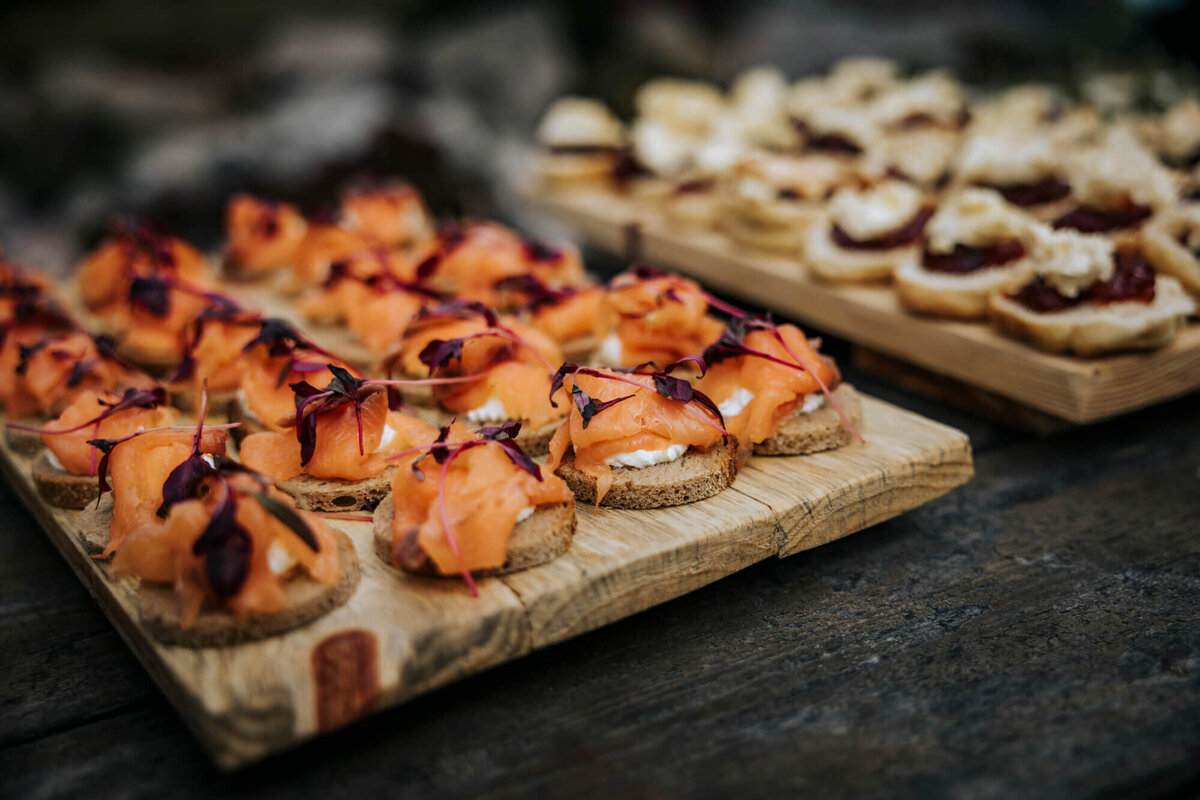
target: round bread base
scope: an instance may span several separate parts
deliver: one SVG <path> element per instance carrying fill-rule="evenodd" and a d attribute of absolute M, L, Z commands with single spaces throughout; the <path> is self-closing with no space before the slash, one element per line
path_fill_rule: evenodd
<path fill-rule="evenodd" d="M 301 571 L 283 583 L 288 605 L 278 612 L 239 619 L 224 609 L 203 608 L 194 622 L 187 628 L 181 627 L 182 603 L 175 591 L 168 586 L 141 581 L 136 592 L 142 623 L 155 639 L 162 643 L 192 648 L 223 647 L 257 640 L 287 632 L 312 622 L 346 603 L 358 587 L 361 573 L 357 554 L 353 543 L 345 533 L 335 530 L 341 569 L 338 581 L 331 585 L 319 583 Z"/>
<path fill-rule="evenodd" d="M 29 457 L 35 456 L 45 448 L 40 434 L 5 426 L 5 441 L 8 448 L 17 454 Z M 11 422 L 17 424 L 40 428 L 46 424 L 46 419 L 38 417 L 25 417 Z"/>
<path fill-rule="evenodd" d="M 1028 257 L 1005 265 L 985 268 L 969 273 L 944 273 L 925 269 L 916 257 L 901 264 L 893 274 L 893 286 L 900 301 L 908 310 L 939 316 L 961 319 L 986 319 L 988 298 L 994 292 L 1016 289 L 1029 281 L 1033 274 L 1033 266 Z"/>
<path fill-rule="evenodd" d="M 919 256 L 917 244 L 882 250 L 853 250 L 840 247 L 832 240 L 828 223 L 822 223 L 811 227 L 804 243 L 804 260 L 814 275 L 829 282 L 872 282 L 889 280 L 894 272 L 904 268 L 907 262 L 916 260 Z"/>
<path fill-rule="evenodd" d="M 537 506 L 529 518 L 516 524 L 509 541 L 506 561 L 501 567 L 475 571 L 471 573 L 478 577 L 507 574 L 548 563 L 566 552 L 572 542 L 577 523 L 573 503 L 551 503 Z M 394 507 L 393 497 L 389 495 L 376 509 L 373 522 L 375 550 L 378 557 L 392 567 Z M 420 568 L 408 571 L 417 574 L 438 577 L 458 577 L 458 573 L 446 575 L 437 572 L 433 562 L 427 559 Z"/>
<path fill-rule="evenodd" d="M 854 435 L 845 425 L 836 410 L 827 400 L 822 406 L 809 413 L 795 413 L 781 421 L 769 438 L 753 446 L 754 455 L 774 456 L 810 454 L 839 448 L 854 442 Z M 841 384 L 831 395 L 856 429 L 862 433 L 863 422 L 861 397 L 850 384 Z"/>
<path fill-rule="evenodd" d="M 312 511 L 344 512 L 373 509 L 390 493 L 392 476 L 395 469 L 393 465 L 377 476 L 361 480 L 346 480 L 315 477 L 305 474 L 277 483 L 279 488 L 293 497 L 300 508 Z"/>
<path fill-rule="evenodd" d="M 1152 349 L 1166 344 L 1183 328 L 1189 315 L 1195 312 L 1195 304 L 1174 278 L 1160 275 L 1156 279 L 1154 300 L 1149 304 L 1138 302 L 1118 302 L 1100 306 L 1084 304 L 1061 311 L 1042 313 L 1033 312 L 998 292 L 989 299 L 988 315 L 991 322 L 1004 333 L 1029 342 L 1049 352 L 1069 352 L 1082 356 L 1094 356 L 1123 350 Z"/>
<path fill-rule="evenodd" d="M 100 496 L 99 503 L 90 503 L 83 507 L 76 519 L 75 533 L 89 555 L 96 556 L 102 554 L 109 544 L 114 505 L 113 494 L 109 492 Z"/>
<path fill-rule="evenodd" d="M 99 494 L 98 476 L 77 475 L 53 466 L 49 458 L 49 451 L 44 450 L 32 459 L 31 474 L 35 485 L 43 499 L 51 505 L 59 508 L 82 509 L 95 501 Z"/>
<path fill-rule="evenodd" d="M 643 468 L 613 468 L 613 484 L 599 505 L 617 508 L 644 509 L 687 504 L 716 495 L 733 483 L 739 466 L 737 441 L 729 436 L 725 441 L 715 444 L 703 452 L 690 449 L 680 458 L 674 461 Z M 556 472 L 562 477 L 580 502 L 595 503 L 597 480 L 575 468 L 574 450 L 569 449 Z"/>

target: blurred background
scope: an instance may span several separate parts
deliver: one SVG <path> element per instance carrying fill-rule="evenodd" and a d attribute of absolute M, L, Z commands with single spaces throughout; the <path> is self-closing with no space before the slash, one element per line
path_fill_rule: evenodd
<path fill-rule="evenodd" d="M 0 12 L 0 248 L 29 265 L 61 272 L 120 215 L 151 219 L 207 248 L 219 244 L 223 202 L 236 189 L 297 201 L 309 212 L 332 200 L 347 178 L 358 175 L 404 174 L 426 194 L 435 213 L 491 216 L 528 226 L 514 197 L 537 118 L 553 98 L 569 91 L 599 96 L 627 115 L 634 89 L 648 77 L 667 74 L 727 81 L 742 69 L 763 63 L 779 65 L 793 78 L 823 70 L 838 57 L 863 54 L 894 57 L 913 69 L 946 66 L 980 88 L 1036 78 L 1110 106 L 1157 107 L 1196 87 L 1198 5 L 1170 0 L 911 0 L 816 0 L 571 3 L 426 2 L 198 0 L 178 4 L 144 0 L 10 0 Z"/>

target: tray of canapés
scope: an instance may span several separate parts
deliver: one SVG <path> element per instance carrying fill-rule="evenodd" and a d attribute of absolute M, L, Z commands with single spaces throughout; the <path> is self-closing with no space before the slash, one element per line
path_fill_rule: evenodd
<path fill-rule="evenodd" d="M 903 78 L 893 62 L 850 58 L 821 75 L 789 85 L 776 69 L 754 69 L 739 77 L 728 92 L 702 82 L 659 79 L 644 84 L 635 96 L 636 117 L 626 125 L 598 101 L 570 96 L 552 104 L 539 126 L 528 197 L 539 206 L 574 223 L 594 243 L 688 273 L 718 288 L 791 314 L 859 343 L 1076 422 L 1091 421 L 1192 391 L 1200 385 L 1200 325 L 1193 321 L 1200 281 L 1200 103 L 1189 96 L 1160 114 L 1102 113 L 1041 86 L 1025 85 L 986 95 L 970 92 L 943 70 Z"/>
<path fill-rule="evenodd" d="M 215 259 L 151 226 L 123 225 L 82 260 L 62 298 L 48 278 L 6 262 L 0 269 L 0 396 L 7 423 L 0 461 L 8 478 L 219 764 L 234 767 L 430 689 L 669 599 L 764 558 L 787 555 L 857 531 L 941 494 L 971 477 L 970 446 L 960 432 L 859 394 L 799 328 L 725 304 L 690 279 L 637 266 L 602 285 L 589 276 L 573 246 L 530 241 L 499 223 L 461 221 L 434 226 L 418 192 L 401 182 L 381 181 L 349 189 L 335 217 L 308 219 L 291 205 L 238 196 L 228 203 L 226 245 Z"/>

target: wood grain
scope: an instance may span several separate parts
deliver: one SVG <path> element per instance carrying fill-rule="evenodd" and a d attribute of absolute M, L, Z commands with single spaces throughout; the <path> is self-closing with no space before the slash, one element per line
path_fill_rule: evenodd
<path fill-rule="evenodd" d="M 231 769 L 484 669 L 686 593 L 767 557 L 787 555 L 846 535 L 911 508 L 968 480 L 972 474 L 970 446 L 962 433 L 871 398 L 863 398 L 867 443 L 813 456 L 752 459 L 732 488 L 713 498 L 685 507 L 640 511 L 580 509 L 579 531 L 569 553 L 551 563 L 522 573 L 479 581 L 480 597 L 471 598 L 459 582 L 398 574 L 373 555 L 371 524 L 333 520 L 356 544 L 362 569 L 361 585 L 346 605 L 307 626 L 270 639 L 226 648 L 196 650 L 162 645 L 149 636 L 138 617 L 134 581 L 113 579 L 103 563 L 88 557 L 75 532 L 75 512 L 51 509 L 36 495 L 26 459 L 0 446 L 0 468 L 218 765 Z"/>
<path fill-rule="evenodd" d="M 686 273 L 724 292 L 787 313 L 857 343 L 981 387 L 1075 423 L 1094 422 L 1200 389 L 1200 323 L 1193 321 L 1168 345 L 1156 351 L 1087 359 L 1046 353 L 999 334 L 985 323 L 943 320 L 911 314 L 902 308 L 893 291 L 885 286 L 834 286 L 811 277 L 799 259 L 756 252 L 731 242 L 718 232 L 698 229 L 683 231 L 671 226 L 653 206 L 603 190 L 589 189 L 543 195 L 526 192 L 527 199 L 546 212 L 566 220 L 593 244 L 632 259 L 641 259 Z"/>

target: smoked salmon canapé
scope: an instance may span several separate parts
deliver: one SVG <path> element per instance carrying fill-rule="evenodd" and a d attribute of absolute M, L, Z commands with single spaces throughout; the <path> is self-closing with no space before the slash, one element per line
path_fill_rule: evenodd
<path fill-rule="evenodd" d="M 518 444 L 535 455 L 545 455 L 550 437 L 566 415 L 565 399 L 561 388 L 552 399 L 551 385 L 554 373 L 563 362 L 562 353 L 554 341 L 540 331 L 510 318 L 502 318 L 483 306 L 473 304 L 459 307 L 460 316 L 456 325 L 443 326 L 437 338 L 427 338 L 417 356 L 430 375 L 432 397 L 445 414 L 479 425 L 495 425 L 507 422 L 522 423 Z"/>
<path fill-rule="evenodd" d="M 316 345 L 289 323 L 279 318 L 262 318 L 255 336 L 242 348 L 240 388 L 229 409 L 230 418 L 243 424 L 237 435 L 264 430 L 283 430 L 291 426 L 291 421 L 281 425 L 281 420 L 293 417 L 295 410 L 295 395 L 290 384 L 305 380 L 314 386 L 324 386 L 335 377 L 329 368 L 330 364 L 346 370 L 359 379 L 361 373 Z"/>
<path fill-rule="evenodd" d="M 375 512 L 376 545 L 380 556 L 394 567 L 416 573 L 445 576 L 460 575 L 474 594 L 473 576 L 503 574 L 551 561 L 569 548 L 576 525 L 573 495 L 563 479 L 535 463 L 516 443 L 520 425 L 516 422 L 472 431 L 455 422 L 440 430 L 436 441 L 408 449 L 392 459 L 398 466 L 391 482 L 392 493 Z"/>
<path fill-rule="evenodd" d="M 107 337 L 93 337 L 79 330 L 46 335 L 27 344 L 20 344 L 18 339 L 6 340 L 4 349 L 0 353 L 0 398 L 10 419 L 39 415 L 43 418 L 53 417 L 86 390 L 123 392 L 127 388 L 152 388 L 157 385 L 152 377 L 117 354 L 112 340 Z"/>
<path fill-rule="evenodd" d="M 345 227 L 389 248 L 411 248 L 430 240 L 434 233 L 433 221 L 423 197 L 413 186 L 399 179 L 388 179 L 383 181 L 361 182 L 352 186 L 343 194 L 340 207 L 341 220 Z"/>
<path fill-rule="evenodd" d="M 225 456 L 228 425 L 191 424 L 186 426 L 171 425 L 141 429 L 117 438 L 97 438 L 89 441 L 102 453 L 96 469 L 100 502 L 87 509 L 80 518 L 80 533 L 88 549 L 107 557 L 119 551 L 130 534 L 145 525 L 155 523 L 165 518 L 166 508 L 188 482 L 190 475 L 198 469 L 197 463 L 212 463 L 216 456 Z"/>
<path fill-rule="evenodd" d="M 389 401 L 394 398 L 387 383 L 361 379 L 333 363 L 326 366 L 333 376 L 327 384 L 318 386 L 302 380 L 292 384 L 294 413 L 281 421 L 284 429 L 251 433 L 240 442 L 240 461 L 250 468 L 269 476 L 305 507 L 318 510 L 341 511 L 374 507 L 386 494 L 392 465 L 387 458 L 411 447 L 433 441 L 438 431 L 420 419 L 391 409 Z"/>
<path fill-rule="evenodd" d="M 438 295 L 418 284 L 398 279 L 394 273 L 376 269 L 363 271 L 360 262 L 335 262 L 323 286 L 307 292 L 296 305 L 306 318 L 318 323 L 327 323 L 343 326 L 353 335 L 355 343 L 368 351 L 362 361 L 374 361 L 398 345 L 406 329 L 421 309 L 438 302 Z"/>
<path fill-rule="evenodd" d="M 120 352 L 132 361 L 147 368 L 161 372 L 175 368 L 184 356 L 187 345 L 188 328 L 197 318 L 213 310 L 228 312 L 236 309 L 237 305 L 230 297 L 177 280 L 171 276 L 137 276 L 131 283 L 128 302 L 122 309 L 115 310 L 107 319 L 109 329 L 117 335 Z"/>
<path fill-rule="evenodd" d="M 300 626 L 344 603 L 358 582 L 358 566 L 353 546 L 316 515 L 301 510 L 266 478 L 216 452 L 207 452 L 201 437 L 179 459 L 178 445 L 172 445 L 162 464 L 177 462 L 153 493 L 150 485 L 161 478 L 161 470 L 137 480 L 140 489 L 154 496 L 121 539 L 112 562 L 113 574 L 139 577 L 138 596 L 142 621 L 161 641 L 190 646 L 219 646 L 254 639 Z M 115 542 L 122 491 L 129 476 L 117 471 L 120 449 L 157 435 L 148 433 L 116 446 L 110 452 L 115 506 L 113 524 Z M 164 447 L 148 445 L 154 457 Z"/>
<path fill-rule="evenodd" d="M 119 439 L 139 431 L 170 425 L 177 419 L 178 411 L 166 405 L 166 391 L 161 388 L 149 389 L 129 389 L 122 393 L 87 390 L 81 393 L 54 419 L 39 427 L 9 424 L 9 430 L 18 429 L 38 436 L 45 449 L 34 458 L 31 467 L 34 482 L 44 499 L 52 505 L 80 509 L 98 497 L 98 487 L 96 477 L 101 454 L 91 442 L 97 439 Z"/>
<path fill-rule="evenodd" d="M 698 354 L 721 335 L 725 323 L 709 314 L 714 299 L 693 281 L 641 265 L 612 279 L 602 300 L 596 319 L 595 335 L 598 346 L 595 356 L 596 362 L 605 366 L 631 367 L 647 363 L 666 365 L 690 355 Z"/>
<path fill-rule="evenodd" d="M 596 347 L 595 331 L 597 320 L 606 290 L 603 286 L 580 287 L 570 286 L 551 288 L 532 275 L 522 275 L 503 279 L 496 284 L 500 307 L 508 309 L 509 314 L 547 335 L 559 345 L 566 360 L 574 362 L 588 361 Z"/>
<path fill-rule="evenodd" d="M 589 283 L 579 252 L 568 245 L 550 245 L 526 239 L 507 227 L 493 222 L 468 221 L 445 224 L 435 238 L 427 245 L 418 261 L 416 276 L 420 282 L 441 293 L 496 306 L 501 296 L 495 287 L 503 279 L 529 274 L 550 287 L 585 286 Z"/>
<path fill-rule="evenodd" d="M 840 374 L 833 360 L 819 353 L 819 340 L 808 340 L 796 325 L 776 325 L 766 316 L 734 316 L 719 339 L 703 352 L 706 372 L 696 385 L 718 405 L 730 433 L 737 437 L 741 449 L 764 455 L 792 455 L 834 449 L 861 437 L 861 402 L 851 386 L 842 383 Z"/>
<path fill-rule="evenodd" d="M 729 433 L 717 405 L 687 381 L 669 374 L 677 365 L 671 365 L 663 372 L 627 368 L 599 369 L 566 364 L 556 373 L 552 390 L 564 389 L 570 395 L 568 419 L 551 438 L 546 468 L 562 476 L 579 500 L 613 507 L 642 508 L 684 504 L 713 496 L 731 484 L 739 467 L 737 440 Z"/>
<path fill-rule="evenodd" d="M 232 303 L 207 308 L 185 329 L 183 355 L 167 382 L 174 404 L 188 411 L 198 407 L 201 393 L 207 387 L 210 409 L 224 414 L 240 389 L 244 372 L 250 360 L 243 352 L 260 333 L 265 319 L 260 314 L 242 309 Z"/>
<path fill-rule="evenodd" d="M 81 299 L 87 310 L 102 322 L 126 312 L 130 299 L 131 285 L 136 277 L 168 277 L 187 285 L 207 290 L 214 287 L 211 265 L 201 252 L 182 240 L 160 233 L 147 226 L 124 226 L 84 258 L 76 270 L 75 281 Z"/>
<path fill-rule="evenodd" d="M 308 228 L 307 221 L 296 207 L 290 204 L 265 200 L 240 192 L 231 198 L 226 207 L 225 274 L 231 277 L 249 279 L 261 278 L 289 267 L 294 261 Z"/>

